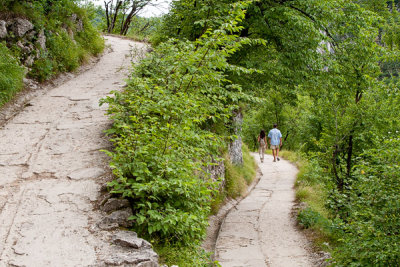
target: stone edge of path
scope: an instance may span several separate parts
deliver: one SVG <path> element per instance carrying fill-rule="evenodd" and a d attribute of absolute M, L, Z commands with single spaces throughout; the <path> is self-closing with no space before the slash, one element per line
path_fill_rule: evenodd
<path fill-rule="evenodd" d="M 214 261 L 215 259 L 215 250 L 217 241 L 221 230 L 221 226 L 222 226 L 227 216 L 231 209 L 238 205 L 244 198 L 246 198 L 259 182 L 263 174 L 262 175 L 261 169 L 257 166 L 256 172 L 256 177 L 248 187 L 245 194 L 235 199 L 227 199 L 223 205 L 219 209 L 218 214 L 210 216 L 209 221 L 209 226 L 207 230 L 207 236 L 202 245 L 203 249 L 207 251 L 212 253 L 211 260 Z"/>
<path fill-rule="evenodd" d="M 72 72 L 66 72 L 58 74 L 56 77 L 48 81 L 41 83 L 35 81 L 30 79 L 24 78 L 24 84 L 22 89 L 7 103 L 2 107 L 0 107 L 0 129 L 9 121 L 21 112 L 25 106 L 29 105 L 29 102 L 34 98 L 40 96 L 53 89 L 63 84 L 69 80 L 80 75 L 93 68 L 100 60 L 105 54 L 111 53 L 113 48 L 106 46 L 103 52 L 97 56 L 94 56 L 89 59 L 88 62 L 80 66 L 76 71 Z"/>

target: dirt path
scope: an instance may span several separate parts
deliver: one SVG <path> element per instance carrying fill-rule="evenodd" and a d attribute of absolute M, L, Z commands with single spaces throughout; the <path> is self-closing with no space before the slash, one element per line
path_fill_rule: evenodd
<path fill-rule="evenodd" d="M 106 37 L 113 50 L 104 56 L 94 67 L 62 85 L 49 91 L 41 96 L 33 99 L 23 110 L 0 129 L 0 266 L 98 266 L 99 258 L 103 257 L 108 245 L 103 235 L 95 232 L 92 228 L 100 216 L 99 212 L 93 210 L 93 203 L 98 197 L 102 177 L 108 172 L 107 157 L 99 150 L 110 146 L 103 133 L 110 123 L 104 114 L 106 107 L 99 107 L 99 100 L 113 90 L 123 86 L 126 75 L 126 69 L 130 66 L 132 46 L 143 48 L 143 44 L 136 43 L 111 37 Z"/>
<path fill-rule="evenodd" d="M 221 228 L 216 244 L 216 258 L 223 267 L 234 267 L 244 266 L 259 267 L 263 266 L 284 267 L 315 266 L 310 250 L 309 244 L 303 235 L 296 229 L 295 222 L 290 213 L 295 199 L 293 187 L 297 172 L 296 167 L 284 160 L 277 162 L 272 162 L 272 156 L 266 155 L 264 163 L 260 162 L 258 154 L 252 154 L 256 159 L 263 174 L 259 182 L 247 197 L 229 212 Z"/>

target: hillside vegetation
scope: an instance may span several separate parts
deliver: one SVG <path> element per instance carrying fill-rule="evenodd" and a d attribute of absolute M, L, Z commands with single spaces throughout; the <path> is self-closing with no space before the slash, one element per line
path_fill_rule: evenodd
<path fill-rule="evenodd" d="M 36 1 L 25 0 L 21 1 L 3 0 L 0 4 L 0 55 L 3 59 L 1 68 L 9 68 L 13 71 L 0 71 L 0 105 L 9 100 L 22 86 L 22 79 L 26 76 L 42 82 L 51 78 L 58 73 L 68 71 L 73 71 L 91 56 L 100 54 L 104 48 L 104 41 L 88 20 L 87 10 L 79 6 L 77 1 L 71 0 L 49 1 L 44 0 Z"/>

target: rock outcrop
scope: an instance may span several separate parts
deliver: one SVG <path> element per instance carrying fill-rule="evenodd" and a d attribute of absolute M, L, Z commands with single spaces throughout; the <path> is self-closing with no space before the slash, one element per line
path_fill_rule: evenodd
<path fill-rule="evenodd" d="M 12 20 L 11 25 L 11 30 L 15 35 L 17 37 L 22 37 L 28 32 L 34 29 L 34 25 L 29 21 L 25 19 L 19 18 L 15 18 L 17 19 Z"/>
<path fill-rule="evenodd" d="M 0 41 L 5 40 L 7 44 L 7 46 L 11 47 L 14 45 L 19 51 L 19 58 L 22 64 L 30 70 L 34 63 L 40 56 L 40 50 L 46 50 L 46 39 L 43 28 L 38 33 L 35 29 L 35 26 L 29 20 L 22 18 L 15 18 L 5 21 L 0 19 Z"/>
<path fill-rule="evenodd" d="M 154 251 L 151 244 L 147 241 L 141 238 L 133 231 L 120 230 L 120 228 L 129 228 L 133 226 L 133 222 L 127 219 L 132 215 L 129 201 L 125 199 L 112 197 L 109 193 L 105 193 L 98 201 L 100 210 L 106 213 L 103 217 L 97 224 L 98 228 L 104 231 L 110 231 L 111 235 L 110 242 L 114 245 L 108 255 L 103 258 L 103 266 L 121 266 L 144 267 L 158 267 L 158 255 Z"/>
<path fill-rule="evenodd" d="M 6 25 L 6 21 L 2 20 L 0 20 L 0 39 L 2 39 L 6 37 L 8 32 L 7 31 Z"/>

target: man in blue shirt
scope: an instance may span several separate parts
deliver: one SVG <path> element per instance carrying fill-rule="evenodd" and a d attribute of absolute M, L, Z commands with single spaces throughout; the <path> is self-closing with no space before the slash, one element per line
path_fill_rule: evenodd
<path fill-rule="evenodd" d="M 273 162 L 276 162 L 276 160 L 280 160 L 279 156 L 278 158 L 279 149 L 282 145 L 282 135 L 280 131 L 280 130 L 277 129 L 277 124 L 274 124 L 272 130 L 270 130 L 268 135 L 270 147 L 272 150 L 272 151 L 274 158 Z"/>

